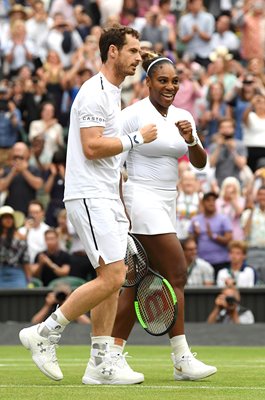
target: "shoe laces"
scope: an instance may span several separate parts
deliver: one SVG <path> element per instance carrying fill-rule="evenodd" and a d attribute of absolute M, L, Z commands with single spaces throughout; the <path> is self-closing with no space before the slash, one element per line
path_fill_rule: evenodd
<path fill-rule="evenodd" d="M 120 368 L 125 368 L 123 367 L 128 366 L 128 364 L 126 360 L 126 357 L 129 358 L 128 352 L 123 353 L 125 354 L 119 353 L 111 353 L 111 358 L 114 365 Z"/>
<path fill-rule="evenodd" d="M 195 360 L 197 356 L 197 352 L 191 352 L 189 351 L 185 353 L 180 357 L 177 357 L 173 352 L 172 355 L 172 359 L 174 363 L 178 363 L 182 361 L 187 361 L 189 363 Z"/>
<path fill-rule="evenodd" d="M 58 348 L 59 347 L 57 343 L 58 343 L 61 337 L 61 335 L 57 333 L 51 333 L 48 337 L 49 346 L 48 344 L 47 346 L 47 350 L 49 353 L 49 357 L 53 363 L 57 363 L 56 348 Z"/>

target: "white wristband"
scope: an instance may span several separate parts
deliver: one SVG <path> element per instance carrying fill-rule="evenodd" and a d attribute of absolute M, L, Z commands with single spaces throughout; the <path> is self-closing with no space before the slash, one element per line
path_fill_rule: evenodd
<path fill-rule="evenodd" d="M 185 141 L 188 147 L 192 147 L 197 145 L 198 143 L 198 139 L 195 135 L 193 142 L 189 143 Z"/>
<path fill-rule="evenodd" d="M 122 152 L 125 152 L 131 150 L 133 147 L 131 138 L 127 135 L 125 135 L 121 137 L 120 138 L 122 144 L 122 148 L 123 148 Z"/>
<path fill-rule="evenodd" d="M 125 135 L 121 137 L 120 138 L 122 144 L 123 150 L 123 152 L 128 151 L 144 143 L 144 140 L 142 135 L 138 130 L 127 135 Z"/>

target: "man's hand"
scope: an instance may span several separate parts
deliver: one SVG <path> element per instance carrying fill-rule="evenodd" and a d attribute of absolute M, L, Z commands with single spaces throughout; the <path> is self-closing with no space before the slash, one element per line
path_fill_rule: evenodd
<path fill-rule="evenodd" d="M 47 304 L 49 307 L 57 303 L 56 296 L 55 298 L 55 293 L 53 292 L 49 292 L 51 293 L 48 293 L 45 299 L 46 306 Z"/>
<path fill-rule="evenodd" d="M 52 261 L 46 254 L 42 253 L 41 253 L 38 258 L 38 262 L 42 265 L 44 265 L 44 264 L 50 267 L 54 264 L 53 263 Z"/>
<path fill-rule="evenodd" d="M 225 308 L 227 307 L 227 303 L 225 299 L 225 295 L 223 294 L 219 294 L 221 295 L 218 295 L 215 301 L 215 305 L 220 308 L 220 309 Z"/>
<path fill-rule="evenodd" d="M 14 166 L 17 173 L 20 173 L 28 169 L 28 160 L 24 159 L 19 159 L 15 160 Z"/>
<path fill-rule="evenodd" d="M 206 222 L 206 230 L 208 235 L 210 239 L 213 239 L 213 235 L 210 224 L 209 222 Z"/>

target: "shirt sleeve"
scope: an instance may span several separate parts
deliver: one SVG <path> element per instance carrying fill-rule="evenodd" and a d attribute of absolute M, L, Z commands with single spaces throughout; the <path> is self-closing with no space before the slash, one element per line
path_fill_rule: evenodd
<path fill-rule="evenodd" d="M 105 128 L 106 124 L 106 121 L 108 117 L 110 107 L 108 99 L 106 94 L 103 90 L 99 95 L 95 96 L 83 91 L 83 95 L 80 100 L 78 116 L 79 116 L 79 120 L 80 128 L 92 127 L 97 126 Z"/>
<path fill-rule="evenodd" d="M 223 269 L 222 269 L 218 271 L 216 281 L 216 285 L 219 287 L 225 287 L 226 285 L 225 286 L 225 281 L 227 277 L 227 274 L 225 270 Z"/>

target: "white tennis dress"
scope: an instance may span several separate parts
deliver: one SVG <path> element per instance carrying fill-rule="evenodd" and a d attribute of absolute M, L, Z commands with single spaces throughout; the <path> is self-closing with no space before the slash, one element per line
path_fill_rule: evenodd
<path fill-rule="evenodd" d="M 193 136 L 197 136 L 195 124 L 193 117 L 188 111 L 177 108 L 173 105 L 169 107 L 167 117 L 163 117 L 150 102 L 149 98 L 146 98 L 128 107 L 122 111 L 122 128 L 123 134 L 129 133 L 135 131 L 148 124 L 153 123 L 157 125 L 158 131 L 158 136 L 156 140 L 151 143 L 137 147 L 128 152 L 126 160 L 126 166 L 129 177 L 123 188 L 124 199 L 132 224 L 132 232 L 138 234 L 143 234 L 152 235 L 172 232 L 176 232 L 176 186 L 178 179 L 178 159 L 188 152 L 188 147 L 175 124 L 180 120 L 187 120 L 191 122 L 193 131 Z"/>

